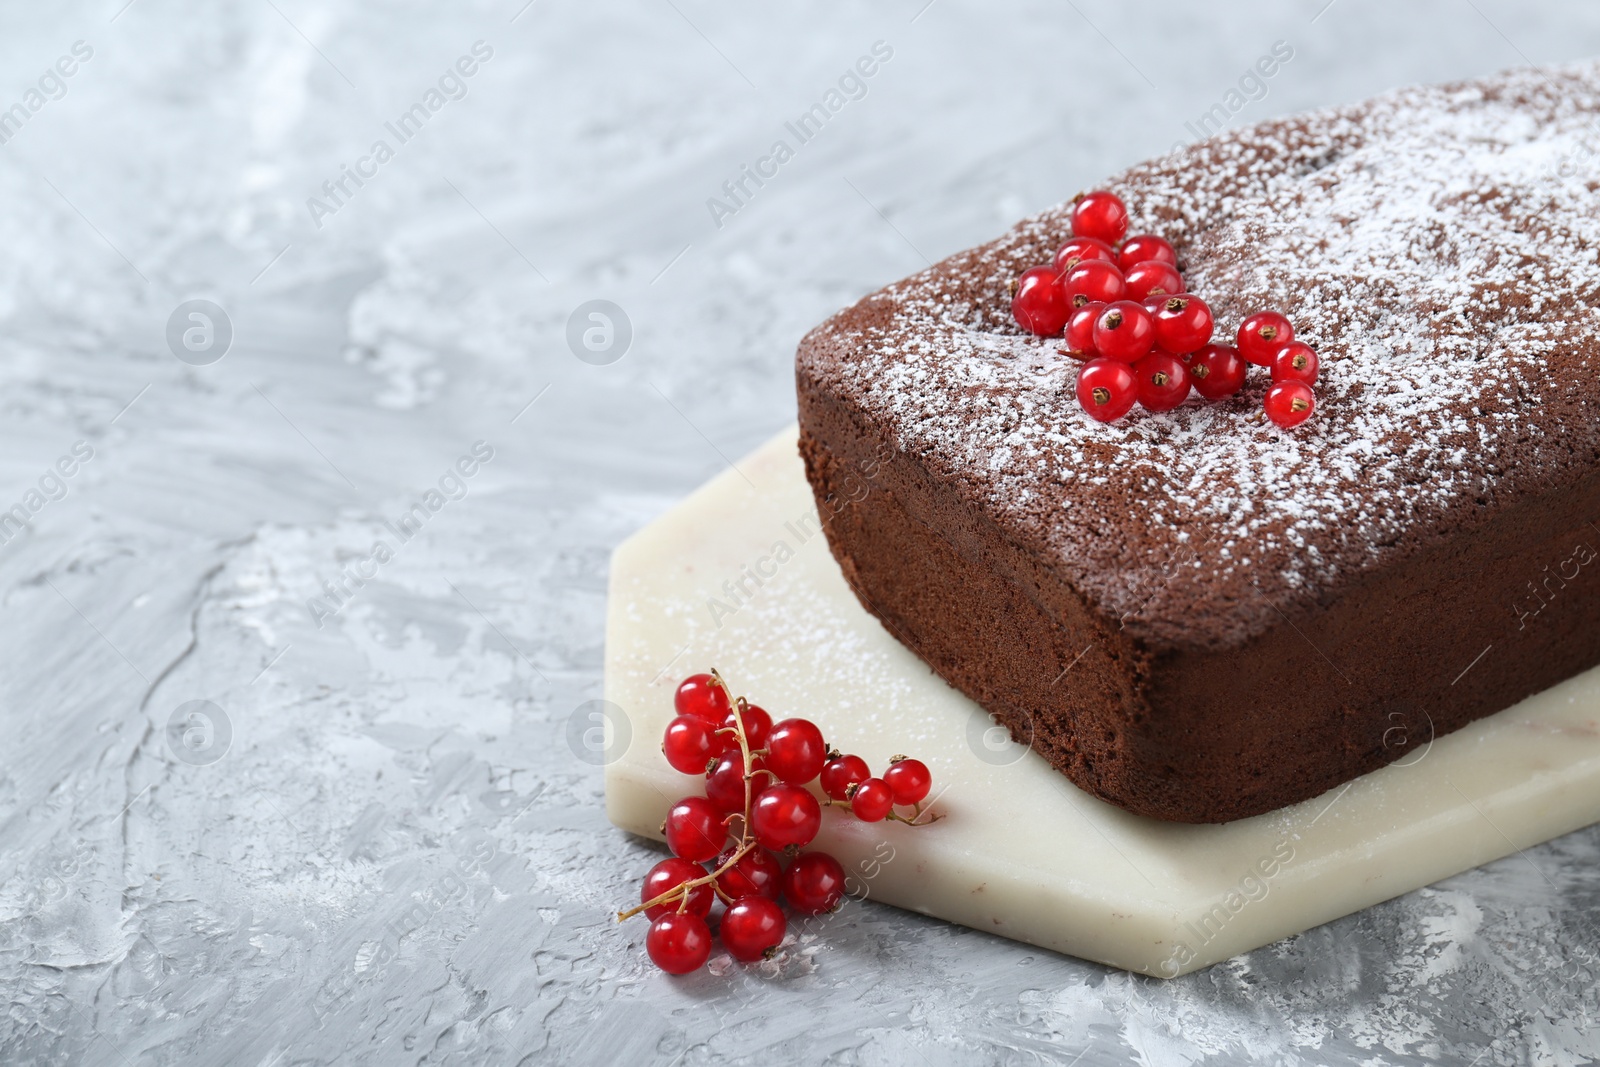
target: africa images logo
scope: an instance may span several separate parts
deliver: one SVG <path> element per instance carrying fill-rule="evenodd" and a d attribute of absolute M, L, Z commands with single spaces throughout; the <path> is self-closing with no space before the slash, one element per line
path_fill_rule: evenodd
<path fill-rule="evenodd" d="M 494 48 L 481 39 L 471 45 L 470 55 L 461 55 L 419 99 L 393 120 L 385 123 L 384 128 L 395 142 L 392 146 L 386 138 L 375 139 L 366 154 L 357 159 L 354 165 L 341 164 L 339 174 L 322 184 L 323 197 L 311 196 L 305 204 L 316 228 L 322 229 L 324 217 L 338 214 L 367 182 L 377 177 L 381 166 L 396 158 L 397 150 L 418 135 L 433 116 L 443 110 L 449 102 L 464 99 L 469 93 L 468 81 L 494 56 Z"/>
<path fill-rule="evenodd" d="M 882 39 L 871 45 L 870 55 L 863 55 L 837 79 L 836 86 L 828 89 L 818 101 L 792 121 L 784 123 L 785 135 L 776 139 L 767 153 L 750 164 L 742 164 L 737 175 L 722 184 L 722 197 L 707 198 L 706 205 L 715 226 L 720 230 L 727 220 L 748 205 L 760 189 L 779 175 L 781 167 L 794 158 L 798 150 L 821 133 L 822 129 L 851 102 L 863 100 L 869 92 L 868 80 L 877 74 L 894 55 L 894 48 Z"/>
<path fill-rule="evenodd" d="M 64 499 L 70 491 L 69 481 L 95 454 L 94 447 L 82 439 L 72 445 L 70 453 L 60 456 L 52 466 L 46 468 L 37 481 L 37 487 L 26 490 L 17 502 L 0 513 L 0 545 L 7 545 L 31 525 L 33 517 L 49 504 Z"/>
<path fill-rule="evenodd" d="M 0 145 L 6 144 L 21 131 L 22 127 L 51 101 L 62 99 L 69 92 L 68 80 L 94 56 L 94 48 L 81 39 L 72 44 L 69 55 L 61 55 L 51 67 L 46 68 L 37 81 L 37 85 L 26 90 L 18 102 L 0 112 Z"/>
<path fill-rule="evenodd" d="M 384 566 L 395 558 L 400 548 L 418 536 L 425 525 L 451 502 L 465 499 L 471 490 L 470 480 L 495 457 L 495 448 L 484 439 L 473 442 L 469 454 L 463 454 L 437 479 L 436 487 L 429 487 L 392 521 L 386 518 L 381 521 L 395 539 L 393 544 L 381 537 L 374 541 L 366 555 L 346 562 L 335 579 L 323 579 L 320 586 L 324 595 L 309 597 L 306 602 L 307 611 L 317 628 L 321 629 L 328 619 L 338 617 L 367 583 L 376 579 Z"/>

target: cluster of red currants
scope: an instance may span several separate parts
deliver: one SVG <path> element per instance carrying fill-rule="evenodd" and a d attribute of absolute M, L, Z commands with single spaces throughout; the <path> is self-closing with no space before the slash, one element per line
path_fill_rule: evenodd
<path fill-rule="evenodd" d="M 621 920 L 643 912 L 652 922 L 645 944 L 654 964 L 671 974 L 690 973 L 706 963 L 713 943 L 708 920 L 716 900 L 726 905 L 717 930 L 731 957 L 747 963 L 774 956 L 788 926 L 779 899 L 804 916 L 836 909 L 845 893 L 845 870 L 833 856 L 818 850 L 802 851 L 820 832 L 823 805 L 847 807 L 862 821 L 896 820 L 917 826 L 925 822 L 922 804 L 931 789 L 931 774 L 923 762 L 896 755 L 880 777 L 873 777 L 864 759 L 827 748 L 815 723 L 796 717 L 774 723 L 765 710 L 731 694 L 718 672 L 691 675 L 680 684 L 674 698 L 676 714 L 664 732 L 663 751 L 670 765 L 684 773 L 705 776 L 705 796 L 687 796 L 672 806 L 661 829 L 674 856 L 655 865 L 645 877 L 639 905 L 618 914 Z M 821 802 L 806 786 L 817 779 L 827 800 Z M 911 808 L 909 817 L 894 811 L 896 805 Z"/>
<path fill-rule="evenodd" d="M 1246 318 L 1237 333 L 1237 346 L 1210 343 L 1214 329 L 1213 314 L 1202 298 L 1186 292 L 1173 245 L 1157 235 L 1126 236 L 1129 215 L 1121 199 L 1109 191 L 1085 193 L 1074 205 L 1071 221 L 1073 236 L 1058 250 L 1053 265 L 1028 268 L 1013 285 L 1012 312 L 1020 327 L 1038 336 L 1064 336 L 1067 354 L 1082 361 L 1075 390 L 1082 408 L 1094 419 L 1108 423 L 1126 414 L 1136 402 L 1152 412 L 1170 411 L 1182 404 L 1192 390 L 1211 401 L 1233 396 L 1244 386 L 1249 364 L 1268 367 L 1273 383 L 1263 403 L 1267 417 L 1284 429 L 1299 425 L 1312 414 L 1318 362 L 1314 348 L 1295 340 L 1288 319 L 1275 312 L 1260 312 Z"/>

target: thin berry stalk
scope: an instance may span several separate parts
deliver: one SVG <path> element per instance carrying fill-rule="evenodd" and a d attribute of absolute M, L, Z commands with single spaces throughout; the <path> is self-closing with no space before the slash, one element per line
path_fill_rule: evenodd
<path fill-rule="evenodd" d="M 685 904 L 690 890 L 704 884 L 715 884 L 717 878 L 735 865 L 756 846 L 752 839 L 747 843 L 741 843 L 727 861 L 713 872 L 702 877 L 686 881 L 675 887 L 630 909 L 618 913 L 618 921 L 623 921 L 658 905 L 667 903 L 681 896 Z"/>
<path fill-rule="evenodd" d="M 714 683 L 726 692 L 734 709 L 735 731 L 745 766 L 745 802 L 741 820 L 740 840 L 735 850 L 723 864 L 710 874 L 687 881 L 633 908 L 618 913 L 618 921 L 624 921 L 653 907 L 678 899 L 680 912 L 686 908 L 691 890 L 705 884 L 711 884 L 715 892 L 727 902 L 728 898 L 717 883 L 718 878 L 755 849 L 756 843 L 750 831 L 750 814 L 753 801 L 751 780 L 755 772 L 749 770 L 751 753 L 742 711 L 746 703 L 743 697 L 734 698 L 725 681 L 714 667 L 710 673 Z"/>

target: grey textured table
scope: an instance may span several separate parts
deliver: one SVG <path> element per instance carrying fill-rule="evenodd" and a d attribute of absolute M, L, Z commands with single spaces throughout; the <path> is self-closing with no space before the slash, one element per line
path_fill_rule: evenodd
<path fill-rule="evenodd" d="M 1205 118 L 1232 126 L 1381 89 L 1600 52 L 1600 9 L 1326 2 L 1202 13 L 1192 5 L 1024 5 L 1005 14 L 956 0 L 758 12 L 679 0 L 596 6 L 556 0 L 418 6 L 272 0 L 221 6 L 105 0 L 8 12 L 0 46 L 0 166 L 3 464 L 0 825 L 0 1062 L 102 1064 L 525 1063 L 1579 1063 L 1600 1055 L 1592 965 L 1600 832 L 1588 830 L 1173 983 L 1139 979 L 872 904 L 850 904 L 782 967 L 668 980 L 643 960 L 642 927 L 611 920 L 660 852 L 607 826 L 593 755 L 572 743 L 575 708 L 599 696 L 608 550 L 793 416 L 791 353 L 802 331 L 844 303 L 1184 138 Z M 588 300 L 614 301 L 630 329 L 571 346 L 568 319 Z M 834 90 L 840 107 L 803 143 L 786 128 Z M 1294 54 L 1269 80 L 1240 79 L 1279 40 Z M 871 78 L 839 80 L 882 41 Z M 746 164 L 771 176 L 731 197 Z"/>

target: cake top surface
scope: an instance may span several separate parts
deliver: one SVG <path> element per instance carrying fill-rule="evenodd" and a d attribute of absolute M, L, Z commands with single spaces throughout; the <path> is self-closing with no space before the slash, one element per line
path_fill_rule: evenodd
<path fill-rule="evenodd" d="M 1027 267 L 1047 262 L 1070 233 L 1068 203 L 1024 221 L 999 240 L 956 256 L 873 295 L 820 326 L 800 346 L 801 369 L 962 493 L 1024 549 L 1038 553 L 1096 605 L 1142 639 L 1164 647 L 1212 647 L 1242 643 L 1360 574 L 1473 528 L 1506 504 L 1567 485 L 1600 463 L 1596 376 L 1600 352 L 1600 63 L 1543 71 L 1519 70 L 1472 82 L 1396 91 L 1353 106 L 1315 112 L 1228 133 L 1128 170 L 1104 184 L 1128 203 L 1131 233 L 1155 232 L 1175 244 L 1187 286 L 1212 306 L 1221 342 L 1254 310 L 1281 310 L 1322 359 L 1314 418 L 1284 432 L 1260 416 L 1267 375 L 1256 368 L 1240 396 L 1216 403 L 1194 396 L 1170 414 L 1135 411 L 1111 426 L 1090 420 L 1073 396 L 1078 362 L 1060 352 L 1060 339 L 1026 336 L 1011 319 L 1006 285 Z"/>

